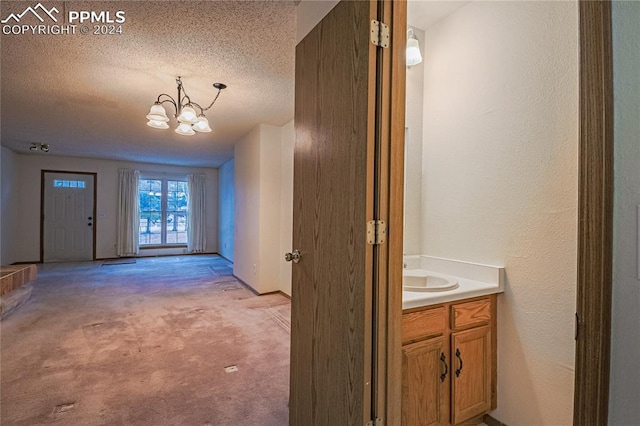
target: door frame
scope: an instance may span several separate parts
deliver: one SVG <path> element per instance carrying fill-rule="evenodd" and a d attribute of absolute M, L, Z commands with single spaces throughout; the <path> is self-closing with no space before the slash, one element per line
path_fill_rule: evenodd
<path fill-rule="evenodd" d="M 62 170 L 48 170 L 42 169 L 41 174 L 40 220 L 40 254 L 39 263 L 43 263 L 44 255 L 44 219 L 45 197 L 45 174 L 50 173 L 68 174 L 87 175 L 93 176 L 93 227 L 92 260 L 96 261 L 96 240 L 97 218 L 96 214 L 97 210 L 97 173 L 93 172 L 82 172 Z"/>
<path fill-rule="evenodd" d="M 612 275 L 613 247 L 613 118 L 613 76 L 611 2 L 607 0 L 579 0 L 579 44 L 580 48 L 579 69 L 579 127 L 578 220 L 578 274 L 577 281 L 575 378 L 574 401 L 574 425 L 607 425 L 608 419 L 611 334 Z"/>
<path fill-rule="evenodd" d="M 573 416 L 575 425 L 606 425 L 608 421 L 610 359 L 613 238 L 613 76 L 611 14 L 611 0 L 579 0 L 579 119 L 578 228 L 576 326 L 575 379 Z M 404 159 L 403 155 L 404 105 L 404 96 L 397 96 L 393 101 L 391 125 L 397 126 L 390 131 L 394 142 L 390 144 L 389 193 L 389 240 L 387 273 L 388 309 L 386 313 L 386 329 L 388 334 L 386 395 L 388 424 L 400 424 L 399 411 L 402 400 L 397 388 L 402 376 L 397 373 L 401 360 L 397 354 L 401 347 L 401 294 L 396 294 L 393 283 L 401 281 L 402 231 L 394 232 L 402 228 Z M 398 16 L 392 14 L 393 28 L 403 28 L 402 21 L 406 27 L 406 5 L 392 8 Z M 392 84 L 397 93 L 404 93 L 404 78 L 392 72 Z M 404 56 L 400 54 L 393 58 L 393 71 L 402 70 Z M 406 41 L 396 32 L 391 44 L 399 49 Z"/>
<path fill-rule="evenodd" d="M 387 223 L 387 242 L 376 247 L 375 255 L 378 260 L 375 264 L 376 286 L 374 306 L 375 360 L 373 399 L 373 413 L 376 418 L 383 419 L 387 425 L 401 425 L 402 365 L 402 340 L 401 335 L 402 313 L 402 270 L 404 215 L 405 110 L 406 72 L 405 58 L 406 44 L 406 31 L 393 30 L 407 27 L 407 2 L 401 1 L 381 0 L 379 4 L 378 16 L 380 20 L 390 26 L 390 48 L 379 48 L 378 83 L 379 101 L 382 105 L 376 118 L 379 146 L 377 200 L 377 218 Z"/>

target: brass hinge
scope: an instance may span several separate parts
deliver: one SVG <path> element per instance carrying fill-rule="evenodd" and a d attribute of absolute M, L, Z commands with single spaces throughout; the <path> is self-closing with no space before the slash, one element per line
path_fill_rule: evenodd
<path fill-rule="evenodd" d="M 390 34 L 390 30 L 389 26 L 380 21 L 372 20 L 370 28 L 371 37 L 371 41 L 374 45 L 385 48 L 389 48 Z"/>
<path fill-rule="evenodd" d="M 386 239 L 386 223 L 382 220 L 372 220 L 367 222 L 367 243 L 373 245 L 383 244 Z"/>
<path fill-rule="evenodd" d="M 367 422 L 366 426 L 383 426 L 383 420 L 380 418 L 375 418 L 377 419 L 373 419 L 368 422 Z"/>

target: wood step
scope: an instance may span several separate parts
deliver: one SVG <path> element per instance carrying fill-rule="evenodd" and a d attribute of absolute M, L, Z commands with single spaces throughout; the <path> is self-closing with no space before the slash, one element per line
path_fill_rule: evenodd
<path fill-rule="evenodd" d="M 0 266 L 0 297 L 3 296 L 27 283 L 36 279 L 37 275 L 37 266 L 33 264 L 26 265 L 22 265 Z"/>

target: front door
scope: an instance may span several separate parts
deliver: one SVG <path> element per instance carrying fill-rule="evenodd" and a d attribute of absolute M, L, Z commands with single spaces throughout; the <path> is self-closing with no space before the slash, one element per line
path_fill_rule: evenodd
<path fill-rule="evenodd" d="M 376 1 L 341 1 L 296 47 L 294 186 L 293 248 L 300 251 L 300 261 L 292 267 L 292 324 L 291 349 L 290 425 L 365 425 L 371 418 L 372 390 L 372 325 L 373 247 L 367 243 L 366 223 L 373 218 L 376 74 L 376 48 L 370 41 L 370 21 L 376 17 L 377 5 Z"/>
<path fill-rule="evenodd" d="M 43 262 L 75 261 L 94 260 L 94 192 L 95 178 L 94 174 L 55 172 L 44 172 L 43 173 L 43 240 Z"/>

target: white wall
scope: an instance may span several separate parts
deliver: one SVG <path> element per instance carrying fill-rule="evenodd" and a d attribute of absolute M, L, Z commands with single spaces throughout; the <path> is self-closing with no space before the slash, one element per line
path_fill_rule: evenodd
<path fill-rule="evenodd" d="M 80 172 L 97 172 L 97 216 L 95 221 L 96 231 L 96 255 L 98 259 L 116 257 L 117 196 L 118 168 L 133 168 L 145 172 L 176 174 L 202 173 L 206 175 L 206 188 L 207 192 L 206 209 L 207 218 L 206 225 L 206 252 L 212 253 L 218 251 L 218 170 L 211 168 L 194 168 L 94 159 L 65 157 L 50 155 L 28 154 L 15 154 L 18 158 L 18 175 L 17 184 L 19 188 L 17 204 L 19 219 L 13 225 L 19 238 L 16 242 L 16 260 L 29 262 L 39 260 L 40 236 L 40 214 L 41 170 L 71 171 Z M 186 249 L 141 250 L 140 256 L 160 254 L 186 253 Z"/>
<path fill-rule="evenodd" d="M 281 266 L 280 271 L 280 290 L 291 297 L 291 287 L 292 267 L 291 263 L 286 262 L 282 262 L 282 256 L 293 249 L 292 245 L 293 229 L 293 174 L 294 152 L 295 134 L 294 123 L 292 120 L 282 128 L 282 141 L 280 166 L 281 170 L 280 185 L 280 249 L 278 253 L 280 255 L 279 262 Z"/>
<path fill-rule="evenodd" d="M 260 293 L 280 290 L 280 274 L 281 264 L 285 263 L 283 257 L 285 253 L 280 253 L 280 203 L 281 155 L 282 127 L 261 124 L 260 129 L 260 209 L 259 213 L 260 233 L 259 239 L 260 249 L 259 267 L 260 271 Z"/>
<path fill-rule="evenodd" d="M 219 249 L 219 254 L 233 262 L 234 240 L 234 175 L 235 163 L 233 159 L 223 164 L 219 169 L 219 241 L 218 245 Z"/>
<path fill-rule="evenodd" d="M 338 0 L 301 0 L 296 9 L 296 44 L 300 42 L 335 6 L 338 2 Z"/>
<path fill-rule="evenodd" d="M 405 146 L 405 184 L 404 221 L 403 254 L 421 254 L 422 246 L 422 162 L 423 140 L 423 105 L 424 83 L 424 62 L 406 69 L 406 82 L 407 87 L 405 102 L 406 106 L 405 125 L 406 129 Z M 425 48 L 424 31 L 413 27 L 414 34 L 418 39 L 421 52 L 425 58 Z"/>
<path fill-rule="evenodd" d="M 261 124 L 235 144 L 235 221 L 234 274 L 260 294 L 277 291 L 290 294 L 290 265 L 284 261 L 284 252 L 290 251 L 292 227 L 293 122 L 281 127 Z"/>
<path fill-rule="evenodd" d="M 638 275 L 638 228 L 636 208 L 640 203 L 640 125 L 638 113 L 640 109 L 640 34 L 637 27 L 640 20 L 640 3 L 615 1 L 613 5 L 614 88 L 615 178 L 614 221 L 614 265 L 612 323 L 612 345 L 609 412 L 609 425 L 640 425 L 640 405 L 637 398 L 640 393 L 640 370 L 637 365 L 640 358 L 640 282 Z"/>
<path fill-rule="evenodd" d="M 506 266 L 506 292 L 498 298 L 498 409 L 491 414 L 505 424 L 554 425 L 571 424 L 574 374 L 574 320 L 576 289 L 578 98 L 578 35 L 576 2 L 471 2 L 425 31 L 424 119 L 422 225 L 422 252 L 427 255 Z"/>
<path fill-rule="evenodd" d="M 18 181 L 17 168 L 18 155 L 6 147 L 2 146 L 0 150 L 0 160 L 1 164 L 0 175 L 0 189 L 1 193 L 0 206 L 0 265 L 9 265 L 18 260 L 16 253 L 16 243 L 17 237 L 15 224 L 17 220 L 17 199 L 18 189 L 17 185 Z"/>
<path fill-rule="evenodd" d="M 234 148 L 234 159 L 235 163 L 234 178 L 235 191 L 234 200 L 234 275 L 258 291 L 259 285 L 258 267 L 259 263 L 259 236 L 260 178 L 260 127 L 258 126 L 238 141 Z"/>

